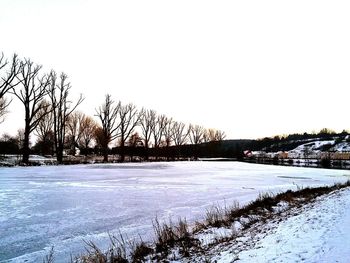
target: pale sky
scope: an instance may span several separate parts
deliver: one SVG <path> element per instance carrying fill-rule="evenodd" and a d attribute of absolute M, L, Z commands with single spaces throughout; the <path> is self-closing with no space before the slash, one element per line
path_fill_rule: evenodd
<path fill-rule="evenodd" d="M 63 71 L 70 76 L 74 98 L 81 92 L 87 98 L 78 109 L 92 116 L 107 92 L 124 103 L 132 102 L 139 107 L 151 108 L 176 120 L 224 130 L 229 138 L 253 138 L 273 135 L 316 130 L 326 127 L 339 131 L 350 128 L 350 105 L 349 101 L 350 73 L 350 1 L 284 1 L 280 0 L 272 1 L 194 1 L 188 0 L 164 1 L 68 0 L 0 0 L 0 50 L 8 57 L 15 52 L 44 66 L 44 70 L 54 69 L 58 72 Z M 23 127 L 22 106 L 14 100 L 6 120 L 0 126 L 0 134 L 4 132 L 15 133 L 18 128 Z"/>

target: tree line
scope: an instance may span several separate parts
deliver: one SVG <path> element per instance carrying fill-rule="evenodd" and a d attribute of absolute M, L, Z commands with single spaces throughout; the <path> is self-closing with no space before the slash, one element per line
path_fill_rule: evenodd
<path fill-rule="evenodd" d="M 221 142 L 225 137 L 225 132 L 214 129 L 207 129 L 199 125 L 187 124 L 175 120 L 162 114 L 158 114 L 155 110 L 143 108 L 139 110 L 133 103 L 124 104 L 120 101 L 115 101 L 110 94 L 106 94 L 103 103 L 95 108 L 95 115 L 91 117 L 77 110 L 78 106 L 85 100 L 82 94 L 75 101 L 71 97 L 71 84 L 66 73 L 57 74 L 53 69 L 49 72 L 43 72 L 42 66 L 34 63 L 28 58 L 21 59 L 15 53 L 9 61 L 1 52 L 0 61 L 0 125 L 4 122 L 5 116 L 12 101 L 8 94 L 20 101 L 24 108 L 24 128 L 19 130 L 16 138 L 4 134 L 0 140 L 3 149 L 20 152 L 22 156 L 22 162 L 28 165 L 30 153 L 34 151 L 46 155 L 55 155 L 58 163 L 62 163 L 65 151 L 69 151 L 70 155 L 75 155 L 78 147 L 83 154 L 102 154 L 104 162 L 108 162 L 108 155 L 117 153 L 123 163 L 126 156 L 138 155 L 145 159 L 165 157 L 170 160 L 191 153 L 195 158 L 199 154 L 197 150 L 198 145 L 213 142 Z M 37 138 L 35 145 L 31 148 L 30 137 L 34 134 Z M 181 148 L 187 149 L 185 154 Z M 18 146 L 13 146 L 15 141 Z"/>

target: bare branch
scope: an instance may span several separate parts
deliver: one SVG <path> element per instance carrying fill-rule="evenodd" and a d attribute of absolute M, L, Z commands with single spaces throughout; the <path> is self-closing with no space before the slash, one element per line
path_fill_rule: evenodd
<path fill-rule="evenodd" d="M 156 117 L 156 112 L 153 110 L 148 110 L 142 109 L 140 115 L 140 124 L 142 132 L 142 136 L 144 141 L 144 144 L 145 148 L 148 148 L 151 139 L 153 123 L 154 125 Z"/>
<path fill-rule="evenodd" d="M 185 144 L 187 141 L 189 130 L 184 128 L 187 126 L 183 123 L 179 122 L 174 122 L 173 126 L 172 127 L 173 132 L 172 137 L 173 140 L 175 145 L 178 146 Z"/>
<path fill-rule="evenodd" d="M 120 125 L 117 121 L 119 112 L 121 107 L 121 103 L 119 102 L 116 104 L 111 98 L 111 94 L 106 94 L 105 98 L 105 102 L 96 110 L 96 116 L 101 120 L 102 129 L 99 133 L 99 139 L 104 152 L 104 161 L 107 162 L 108 160 L 108 147 L 110 142 L 119 136 L 118 132 Z"/>
<path fill-rule="evenodd" d="M 191 144 L 193 144 L 197 145 L 203 142 L 204 140 L 204 136 L 205 130 L 202 126 L 196 125 L 190 125 L 189 128 L 189 137 Z"/>
<path fill-rule="evenodd" d="M 157 148 L 160 146 L 162 139 L 165 130 L 166 124 L 167 119 L 165 115 L 158 115 L 154 122 L 153 124 L 152 122 L 152 133 L 153 137 L 154 147 Z"/>
<path fill-rule="evenodd" d="M 7 109 L 12 100 L 7 100 L 5 97 L 6 94 L 10 92 L 13 88 L 19 84 L 19 82 L 15 80 L 19 72 L 20 67 L 20 63 L 17 55 L 15 53 L 13 56 L 10 65 L 9 63 L 5 58 L 3 53 L 1 53 L 0 60 L 0 123 L 3 121 L 4 115 L 8 112 Z"/>

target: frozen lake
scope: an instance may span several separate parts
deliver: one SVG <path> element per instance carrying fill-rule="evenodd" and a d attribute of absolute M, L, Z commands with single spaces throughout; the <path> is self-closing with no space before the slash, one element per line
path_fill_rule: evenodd
<path fill-rule="evenodd" d="M 131 237 L 141 235 L 145 241 L 153 236 L 152 221 L 156 216 L 162 221 L 171 218 L 176 221 L 178 217 L 186 217 L 189 222 L 202 219 L 207 208 L 214 204 L 229 204 L 235 200 L 244 203 L 256 198 L 259 193 L 269 191 L 275 192 L 287 189 L 294 189 L 298 186 L 322 185 L 345 181 L 350 178 L 350 171 L 308 168 L 273 166 L 233 162 L 176 162 L 170 163 L 120 164 L 62 166 L 0 168 L 0 262 L 42 262 L 43 255 L 54 245 L 56 262 L 67 262 L 71 254 L 76 255 L 84 250 L 84 240 L 92 240 L 102 246 L 107 245 L 108 232 L 117 234 L 120 232 Z"/>

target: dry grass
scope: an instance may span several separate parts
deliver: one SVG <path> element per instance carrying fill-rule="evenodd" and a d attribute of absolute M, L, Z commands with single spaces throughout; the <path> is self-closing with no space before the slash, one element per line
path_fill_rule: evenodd
<path fill-rule="evenodd" d="M 43 263 L 53 263 L 54 261 L 54 246 L 52 246 L 50 250 L 48 256 L 47 254 L 43 260 Z"/>
<path fill-rule="evenodd" d="M 251 215 L 257 215 L 265 218 L 272 213 L 273 209 L 281 202 L 286 202 L 293 205 L 300 205 L 311 201 L 320 196 L 342 188 L 350 186 L 350 180 L 342 184 L 339 183 L 332 186 L 327 186 L 311 188 L 310 187 L 304 188 L 299 188 L 295 191 L 289 190 L 285 192 L 277 194 L 269 193 L 263 193 L 259 194 L 258 198 L 245 206 L 240 207 L 238 202 L 236 202 L 230 207 L 215 205 L 208 209 L 206 212 L 205 223 L 200 223 L 196 222 L 195 231 L 196 232 L 209 227 L 213 227 L 230 226 L 233 222 L 238 220 L 243 217 L 247 218 Z M 248 226 L 255 221 L 253 219 L 247 226 Z"/>
<path fill-rule="evenodd" d="M 167 223 L 160 224 L 158 219 L 156 218 L 153 223 L 153 226 L 155 234 L 155 249 L 156 253 L 160 253 L 163 257 L 167 255 L 170 249 L 178 245 L 180 252 L 183 256 L 188 256 L 189 252 L 189 248 L 195 246 L 199 241 L 193 238 L 188 226 L 186 219 L 179 219 L 176 225 L 173 224 L 171 220 Z"/>

